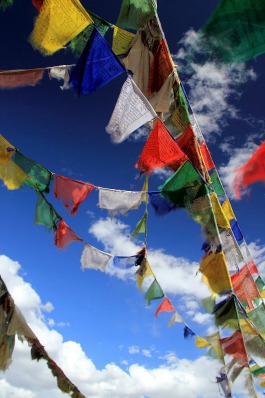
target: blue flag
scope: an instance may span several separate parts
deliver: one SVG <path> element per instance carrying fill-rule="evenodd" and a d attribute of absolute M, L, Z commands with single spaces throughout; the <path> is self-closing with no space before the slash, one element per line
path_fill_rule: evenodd
<path fill-rule="evenodd" d="M 165 215 L 169 213 L 176 208 L 176 206 L 168 201 L 167 199 L 162 196 L 161 196 L 160 192 L 148 192 L 149 197 L 150 201 L 151 204 L 154 209 L 156 215 L 159 216 Z"/>
<path fill-rule="evenodd" d="M 101 35 L 95 27 L 76 65 L 73 69 L 70 76 L 69 84 L 73 89 L 77 95 L 85 94 L 89 94 L 105 85 L 111 80 L 125 71 L 125 69 L 111 49 L 105 39 Z"/>
<path fill-rule="evenodd" d="M 237 221 L 233 220 L 232 219 L 231 225 L 233 233 L 237 241 L 237 242 L 241 242 L 243 239 L 244 238 L 242 233 L 238 225 Z"/>

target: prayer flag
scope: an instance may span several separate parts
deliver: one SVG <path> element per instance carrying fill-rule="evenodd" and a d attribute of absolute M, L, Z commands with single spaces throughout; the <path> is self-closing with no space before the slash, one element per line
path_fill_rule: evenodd
<path fill-rule="evenodd" d="M 73 241 L 82 241 L 82 239 L 77 236 L 65 222 L 61 219 L 57 224 L 56 226 L 56 230 L 54 238 L 54 242 L 57 247 L 61 249 L 62 249 L 66 247 Z"/>
<path fill-rule="evenodd" d="M 258 274 L 258 270 L 254 262 L 254 260 L 253 262 L 252 260 L 247 263 L 248 264 L 248 268 L 249 268 L 251 274 Z"/>
<path fill-rule="evenodd" d="M 113 33 L 112 51 L 117 55 L 121 55 L 127 53 L 136 35 L 132 33 L 122 29 L 117 26 L 114 26 Z"/>
<path fill-rule="evenodd" d="M 76 57 L 80 57 L 88 41 L 89 40 L 94 28 L 95 25 L 99 32 L 103 37 L 104 37 L 107 32 L 112 25 L 108 22 L 104 20 L 97 15 L 90 11 L 88 11 L 88 12 L 90 16 L 93 20 L 93 24 L 88 25 L 87 27 L 71 40 L 69 46 L 71 50 Z"/>
<path fill-rule="evenodd" d="M 247 315 L 243 308 L 238 301 L 234 295 L 233 295 L 225 299 L 215 306 L 214 312 L 215 318 L 215 322 L 216 326 L 219 326 L 229 328 L 236 330 L 239 329 L 240 320 L 245 319 Z"/>
<path fill-rule="evenodd" d="M 106 41 L 101 35 L 95 27 L 90 38 L 85 47 L 76 65 L 71 72 L 69 83 L 77 95 L 85 94 L 89 94 L 105 85 L 110 81 L 125 71 L 124 68 L 118 59 L 112 51 Z"/>
<path fill-rule="evenodd" d="M 215 192 L 218 196 L 223 195 L 225 195 L 225 192 L 216 170 L 214 170 L 210 175 L 210 176 L 212 183 L 213 188 Z"/>
<path fill-rule="evenodd" d="M 214 168 L 215 168 L 215 166 L 210 153 L 207 145 L 205 141 L 203 139 L 200 144 L 200 148 L 203 158 L 205 165 L 208 171 L 209 171 Z"/>
<path fill-rule="evenodd" d="M 184 92 L 179 81 L 176 81 L 173 86 L 174 101 L 173 104 L 174 108 L 171 114 L 164 122 L 166 126 L 172 135 L 176 137 L 180 135 L 186 131 L 191 123 L 188 108 L 188 106 Z"/>
<path fill-rule="evenodd" d="M 188 160 L 182 164 L 174 174 L 169 178 L 166 181 L 159 189 L 162 191 L 162 195 L 175 205 L 178 207 L 185 207 L 189 205 L 197 198 L 207 195 L 208 191 L 208 188 L 201 178 L 199 174 Z"/>
<path fill-rule="evenodd" d="M 35 7 L 38 11 L 40 11 L 41 8 L 43 4 L 44 0 L 32 0 L 33 7 L 34 5 Z"/>
<path fill-rule="evenodd" d="M 204 348 L 209 347 L 210 343 L 206 340 L 202 338 L 199 336 L 197 336 L 195 342 L 196 347 L 199 348 Z"/>
<path fill-rule="evenodd" d="M 259 181 L 265 182 L 265 140 L 263 142 L 246 163 L 242 166 L 237 169 L 234 180 L 234 186 L 236 193 L 237 198 L 240 199 L 241 195 L 240 191 L 245 188 L 249 185 Z M 264 36 L 265 34 L 265 18 L 264 20 Z M 264 39 L 264 51 L 265 49 L 265 37 Z M 265 3 L 264 5 L 264 13 L 265 11 Z"/>
<path fill-rule="evenodd" d="M 141 262 L 140 267 L 137 271 L 136 273 L 137 277 L 137 285 L 139 290 L 142 290 L 142 285 L 144 280 L 147 276 L 151 276 L 154 277 L 154 274 L 148 261 L 146 257 L 145 256 Z"/>
<path fill-rule="evenodd" d="M 48 230 L 53 230 L 59 218 L 58 215 L 52 206 L 46 199 L 43 195 L 38 192 L 37 193 L 38 197 L 37 202 L 35 216 L 35 225 L 41 225 L 45 226 Z"/>
<path fill-rule="evenodd" d="M 100 250 L 90 245 L 86 244 L 85 245 L 84 250 L 83 250 L 81 258 L 82 269 L 97 269 L 103 272 L 105 269 L 108 262 L 112 256 L 111 255 Z"/>
<path fill-rule="evenodd" d="M 173 85 L 177 78 L 176 76 L 176 72 L 174 70 L 164 81 L 163 85 L 161 87 L 158 92 L 155 92 L 148 96 L 150 103 L 153 107 L 157 113 L 165 113 L 169 112 L 170 108 L 170 105 L 172 89 Z"/>
<path fill-rule="evenodd" d="M 220 373 L 220 376 L 217 376 L 216 379 L 217 383 L 220 384 L 221 387 L 225 398 L 232 398 L 232 394 L 230 388 L 227 376 L 225 373 Z"/>
<path fill-rule="evenodd" d="M 38 191 L 49 193 L 49 186 L 53 176 L 51 172 L 43 166 L 37 163 L 33 160 L 27 157 L 17 150 L 16 150 L 12 158 L 15 164 L 27 174 L 27 178 L 24 183 L 26 185 Z"/>
<path fill-rule="evenodd" d="M 143 257 L 143 255 L 136 255 L 134 256 L 128 256 L 130 257 L 122 256 L 114 256 L 113 259 L 113 264 L 117 267 L 121 268 L 125 268 L 127 269 L 137 265 L 139 265 L 138 262 L 141 257 Z"/>
<path fill-rule="evenodd" d="M 241 243 L 244 238 L 242 233 L 238 225 L 237 221 L 233 220 L 231 223 L 233 233 L 237 241 L 237 242 Z"/>
<path fill-rule="evenodd" d="M 155 15 L 157 11 L 156 0 L 122 0 L 122 4 L 117 22 L 118 27 L 126 28 L 131 28 L 137 30 L 147 21 Z"/>
<path fill-rule="evenodd" d="M 82 202 L 91 192 L 94 188 L 93 185 L 57 175 L 55 175 L 54 184 L 54 195 L 57 199 L 61 199 L 64 205 L 69 211 L 71 214 L 76 215 L 78 210 L 79 206 Z"/>
<path fill-rule="evenodd" d="M 223 252 L 218 253 L 213 253 L 205 255 L 202 260 L 199 270 L 203 275 L 203 280 L 209 287 L 213 293 L 219 294 L 224 292 L 228 292 L 232 290 L 232 286 L 230 276 L 228 271 L 226 262 L 225 257 Z"/>
<path fill-rule="evenodd" d="M 235 215 L 231 206 L 230 202 L 228 198 L 226 198 L 222 205 L 222 208 L 225 215 L 229 222 L 231 220 L 236 219 Z"/>
<path fill-rule="evenodd" d="M 115 190 L 103 188 L 99 188 L 99 207 L 102 208 L 107 209 L 111 215 L 126 214 L 130 210 L 137 209 L 144 200 L 145 202 L 146 193 L 134 191 Z"/>
<path fill-rule="evenodd" d="M 217 196 L 215 192 L 214 192 L 210 195 L 211 199 L 212 207 L 216 220 L 217 224 L 220 228 L 226 229 L 230 229 L 230 224 L 225 215 L 223 211 Z"/>
<path fill-rule="evenodd" d="M 175 312 L 171 318 L 167 325 L 169 327 L 174 326 L 172 325 L 176 323 L 180 323 L 184 322 L 180 315 L 179 315 L 176 310 Z"/>
<path fill-rule="evenodd" d="M 258 277 L 255 281 L 255 285 L 256 284 L 259 291 L 259 292 L 263 292 L 262 291 L 264 288 L 265 284 L 261 277 L 259 275 Z"/>
<path fill-rule="evenodd" d="M 175 309 L 168 298 L 166 297 L 165 297 L 162 302 L 157 309 L 155 315 L 155 317 L 157 317 L 159 313 L 164 311 L 167 312 L 171 312 L 176 311 Z"/>
<path fill-rule="evenodd" d="M 20 188 L 25 182 L 28 177 L 26 173 L 11 160 L 12 155 L 13 156 L 15 148 L 0 134 L 0 179 L 2 179 L 7 189 L 12 190 Z"/>
<path fill-rule="evenodd" d="M 154 209 L 156 215 L 159 216 L 165 215 L 167 214 L 176 208 L 177 207 L 170 202 L 164 197 L 162 196 L 160 192 L 148 192 L 149 197 L 150 201 L 151 204 Z"/>
<path fill-rule="evenodd" d="M 146 234 L 147 229 L 147 225 L 146 227 L 147 221 L 148 213 L 149 212 L 145 211 L 144 215 L 140 221 L 137 224 L 132 234 L 133 237 L 135 237 L 140 233 Z"/>
<path fill-rule="evenodd" d="M 219 60 L 226 63 L 243 62 L 255 57 L 265 52 L 265 4 L 263 0 L 222 0 L 218 5 L 210 18 L 201 30 L 206 43 L 206 50 L 210 51 L 217 56 Z"/>
<path fill-rule="evenodd" d="M 220 339 L 220 342 L 223 350 L 225 354 L 227 354 L 235 358 L 238 364 L 242 366 L 246 366 L 248 363 L 247 355 L 243 340 L 243 338 L 241 332 L 237 330 L 231 336 L 224 338 Z"/>
<path fill-rule="evenodd" d="M 185 155 L 171 136 L 167 130 L 165 126 L 158 118 L 153 130 L 148 138 L 138 161 L 135 166 L 135 167 L 140 169 L 142 173 L 151 173 L 154 168 L 158 168 L 166 166 L 174 170 L 176 170 L 187 160 L 187 156 Z"/>
<path fill-rule="evenodd" d="M 197 170 L 203 177 L 205 180 L 205 170 L 202 161 L 200 151 L 198 146 L 198 142 L 194 133 L 193 129 L 191 125 L 189 125 L 182 135 L 179 136 L 176 140 L 176 141 L 181 149 L 187 156 L 191 162 Z"/>
<path fill-rule="evenodd" d="M 115 143 L 119 143 L 123 141 L 133 132 L 146 123 L 157 117 L 156 113 L 148 101 L 139 89 L 131 77 L 129 76 L 123 85 L 112 115 L 110 120 L 105 130 L 110 134 L 112 139 Z"/>
<path fill-rule="evenodd" d="M 245 263 L 245 261 L 241 251 L 235 238 L 231 230 L 232 229 L 226 229 L 222 231 L 221 230 L 220 238 L 221 236 L 222 249 L 223 249 L 228 267 L 231 272 L 237 270 L 241 264 Z"/>
<path fill-rule="evenodd" d="M 239 272 L 231 276 L 231 278 L 233 289 L 238 298 L 241 302 L 247 301 L 248 305 L 250 309 L 254 309 L 254 306 L 252 301 L 256 298 L 260 298 L 260 294 L 258 289 L 250 272 L 247 265 L 244 265 L 240 270 Z"/>
<path fill-rule="evenodd" d="M 58 80 L 62 80 L 64 81 L 63 86 L 59 86 L 62 90 L 69 89 L 69 81 L 70 77 L 69 72 L 72 68 L 72 66 L 64 65 L 60 65 L 62 66 L 55 66 L 51 68 L 50 67 L 49 74 L 50 78 L 54 78 Z"/>
<path fill-rule="evenodd" d="M 164 38 L 161 38 L 156 47 L 153 55 L 154 55 L 150 70 L 148 85 L 148 94 L 156 93 L 160 90 L 167 79 L 172 73 L 174 70 L 174 65 L 168 49 L 167 44 Z"/>
<path fill-rule="evenodd" d="M 0 3 L 0 11 L 3 10 L 4 10 L 8 7 L 12 5 L 13 5 L 13 0 L 1 0 Z"/>
<path fill-rule="evenodd" d="M 93 21 L 89 15 L 78 0 L 45 0 L 41 8 L 33 30 L 30 36 L 29 40 L 33 47 L 37 49 L 45 55 L 50 55 L 61 49 L 74 37 L 93 22 Z"/>
<path fill-rule="evenodd" d="M 265 366 L 261 367 L 258 367 L 254 369 L 255 370 L 250 369 L 251 373 L 256 377 L 265 377 Z"/>
<path fill-rule="evenodd" d="M 189 339 L 196 335 L 186 324 L 184 327 L 184 337 L 185 339 Z"/>
<path fill-rule="evenodd" d="M 147 302 L 148 305 L 150 305 L 151 301 L 154 300 L 159 299 L 164 297 L 164 294 L 159 284 L 156 279 L 155 279 L 150 286 L 145 295 L 145 297 L 144 297 Z"/>
<path fill-rule="evenodd" d="M 265 312 L 265 307 L 263 303 L 262 304 L 248 312 L 248 316 L 250 320 L 258 330 L 261 334 L 265 334 L 265 316 L 264 318 Z"/>
<path fill-rule="evenodd" d="M 22 70 L 0 71 L 0 89 L 9 89 L 22 87 L 29 86 L 34 86 L 42 79 L 45 69 L 46 68 L 38 68 L 36 69 Z"/>

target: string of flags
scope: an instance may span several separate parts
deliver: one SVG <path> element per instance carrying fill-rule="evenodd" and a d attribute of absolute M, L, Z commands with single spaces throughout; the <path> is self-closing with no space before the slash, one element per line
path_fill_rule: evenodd
<path fill-rule="evenodd" d="M 99 187 L 92 184 L 74 180 L 55 174 L 24 155 L 0 135 L 0 177 L 8 189 L 18 189 L 24 184 L 37 192 L 35 223 L 55 232 L 54 243 L 59 248 L 67 247 L 73 240 L 85 244 L 81 259 L 82 269 L 95 268 L 104 271 L 111 258 L 115 266 L 127 268 L 138 266 L 136 273 L 138 289 L 142 289 L 144 279 L 150 276 L 151 282 L 144 296 L 148 304 L 155 300 L 162 300 L 155 313 L 156 318 L 161 312 L 174 312 L 169 322 L 169 327 L 178 322 L 184 322 L 184 338 L 196 337 L 195 343 L 198 348 L 207 348 L 207 355 L 218 359 L 222 365 L 216 381 L 226 397 L 232 397 L 231 385 L 240 374 L 244 374 L 246 387 L 250 397 L 256 397 L 253 376 L 261 379 L 260 386 L 265 386 L 265 372 L 263 366 L 259 366 L 256 357 L 265 357 L 265 333 L 264 310 L 265 285 L 252 258 L 201 131 L 175 67 L 157 13 L 156 0 L 123 0 L 116 26 L 87 11 L 78 0 L 31 0 L 39 12 L 30 39 L 31 45 L 45 55 L 50 55 L 68 45 L 79 58 L 76 64 L 44 68 L 0 72 L 0 88 L 11 88 L 36 85 L 42 78 L 47 69 L 51 78 L 63 79 L 63 89 L 70 88 L 78 95 L 89 94 L 102 87 L 118 75 L 126 72 L 126 77 L 109 123 L 106 129 L 115 144 L 124 141 L 139 127 L 148 124 L 150 133 L 135 166 L 143 174 L 150 175 L 155 168 L 168 167 L 173 173 L 156 191 L 148 192 L 148 177 L 141 191 L 124 191 Z M 147 222 L 149 201 L 157 215 L 161 216 L 182 207 L 193 220 L 201 225 L 205 241 L 202 246 L 203 255 L 199 267 L 203 282 L 208 286 L 211 296 L 203 300 L 204 308 L 213 315 L 218 332 L 203 338 L 197 335 L 180 316 L 162 289 L 147 259 Z M 80 204 L 96 189 L 99 194 L 99 207 L 108 210 L 111 215 L 125 214 L 145 203 L 145 210 L 143 216 L 136 226 L 133 235 L 144 234 L 144 247 L 135 255 L 127 257 L 113 256 L 90 245 L 76 235 L 45 197 L 54 179 L 54 196 L 61 200 L 71 214 L 76 215 Z M 225 62 L 239 62 L 260 54 L 265 51 L 264 21 L 257 16 L 265 12 L 263 3 L 247 0 L 234 2 L 222 0 L 211 18 L 202 29 L 206 45 Z M 264 180 L 264 142 L 247 164 L 238 170 L 235 182 L 238 198 L 241 189 L 258 180 Z M 78 398 L 83 396 L 53 362 L 38 342 L 28 339 L 26 331 L 24 337 L 32 346 L 33 358 L 44 358 L 58 381 L 58 387 Z M 12 353 L 12 348 L 6 346 L 5 355 L 0 352 L 0 363 L 7 363 Z M 111 48 L 104 37 L 109 28 L 113 28 L 113 40 Z M 242 33 L 242 19 L 248 11 L 247 35 Z M 233 27 L 227 17 L 227 13 L 238 15 L 239 7 L 243 16 L 233 19 Z M 1 0 L 0 5 L 2 10 L 12 4 L 13 0 Z M 20 317 L 15 309 L 12 314 L 7 314 L 11 323 Z M 0 310 L 5 311 L 5 301 L 1 300 Z M 7 290 L 2 282 L 4 294 L 10 300 Z M 231 38 L 236 36 L 237 40 L 231 42 Z M 220 39 L 225 46 L 219 46 Z"/>

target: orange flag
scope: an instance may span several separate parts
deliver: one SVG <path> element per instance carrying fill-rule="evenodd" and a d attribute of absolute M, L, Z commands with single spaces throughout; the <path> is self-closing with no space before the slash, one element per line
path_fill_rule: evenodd
<path fill-rule="evenodd" d="M 77 236 L 65 222 L 61 219 L 58 223 L 54 239 L 54 242 L 57 247 L 61 249 L 68 246 L 71 242 L 75 240 L 78 241 L 82 241 L 82 239 Z"/>

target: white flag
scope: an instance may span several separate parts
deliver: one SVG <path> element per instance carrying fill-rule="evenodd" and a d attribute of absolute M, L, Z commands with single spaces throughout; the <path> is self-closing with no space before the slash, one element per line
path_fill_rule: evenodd
<path fill-rule="evenodd" d="M 130 76 L 129 76 L 123 85 L 122 89 L 109 123 L 106 128 L 106 131 L 111 135 L 112 139 L 115 143 L 119 143 L 125 140 L 130 134 L 143 125 L 157 117 L 156 113 L 149 102 L 136 85 Z"/>
<path fill-rule="evenodd" d="M 105 270 L 107 263 L 110 259 L 112 256 L 109 254 L 99 250 L 96 248 L 90 245 L 86 244 L 83 251 L 81 258 L 82 269 L 97 269 L 103 272 Z"/>
<path fill-rule="evenodd" d="M 68 89 L 69 89 L 69 85 L 68 84 L 70 77 L 69 72 L 72 67 L 73 66 L 64 65 L 60 65 L 62 66 L 55 66 L 50 69 L 49 74 L 51 78 L 55 78 L 58 80 L 64 80 L 64 85 L 59 87 L 63 90 Z"/>
<path fill-rule="evenodd" d="M 169 327 L 173 325 L 178 322 L 181 323 L 183 322 L 183 320 L 180 315 L 176 312 L 175 312 L 171 318 L 167 325 Z"/>
<path fill-rule="evenodd" d="M 112 216 L 119 214 L 126 214 L 129 210 L 136 209 L 140 206 L 141 202 L 146 201 L 146 193 L 141 191 L 129 191 L 115 190 L 103 188 L 99 188 L 99 207 L 102 208 L 107 209 Z"/>

